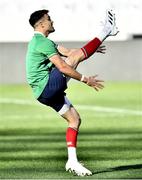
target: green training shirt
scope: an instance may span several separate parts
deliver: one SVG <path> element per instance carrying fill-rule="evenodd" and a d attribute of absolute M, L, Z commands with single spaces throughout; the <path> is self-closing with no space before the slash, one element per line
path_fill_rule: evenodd
<path fill-rule="evenodd" d="M 28 83 L 29 83 L 33 90 L 34 95 L 37 99 L 40 96 L 45 87 L 47 83 L 49 78 L 49 74 L 51 70 L 54 65 L 49 59 L 51 57 L 56 54 L 58 54 L 57 45 L 52 41 L 44 36 L 43 34 L 39 33 L 35 33 L 31 41 L 29 42 L 28 47 L 26 58 L 26 74 Z"/>

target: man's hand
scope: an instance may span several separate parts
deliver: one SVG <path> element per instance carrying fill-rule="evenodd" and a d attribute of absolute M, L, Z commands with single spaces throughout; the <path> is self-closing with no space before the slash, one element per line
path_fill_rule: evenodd
<path fill-rule="evenodd" d="M 105 45 L 103 45 L 99 47 L 98 48 L 96 51 L 98 53 L 100 53 L 105 54 L 106 50 L 106 49 Z"/>
<path fill-rule="evenodd" d="M 102 82 L 105 82 L 102 80 L 100 80 L 96 78 L 98 76 L 96 75 L 94 76 L 90 76 L 87 81 L 86 84 L 91 87 L 93 88 L 97 91 L 99 91 L 99 90 L 104 88 L 104 85 L 103 87 Z"/>

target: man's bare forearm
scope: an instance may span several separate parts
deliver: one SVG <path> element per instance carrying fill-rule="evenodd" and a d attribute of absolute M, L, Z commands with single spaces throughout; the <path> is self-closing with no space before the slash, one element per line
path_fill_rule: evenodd
<path fill-rule="evenodd" d="M 58 55 L 54 55 L 54 56 L 50 58 L 50 60 L 64 75 L 65 73 L 65 75 L 80 81 L 82 76 L 81 74 L 74 69 L 69 65 Z"/>

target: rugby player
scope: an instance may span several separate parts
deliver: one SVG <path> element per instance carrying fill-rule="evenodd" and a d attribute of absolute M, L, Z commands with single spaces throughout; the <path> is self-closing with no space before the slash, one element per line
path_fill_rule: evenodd
<path fill-rule="evenodd" d="M 68 159 L 65 166 L 66 171 L 71 172 L 79 176 L 86 176 L 92 175 L 92 172 L 83 166 L 78 160 L 76 152 L 77 142 L 77 138 L 81 121 L 80 115 L 75 108 L 71 103 L 67 97 L 65 91 L 67 88 L 67 81 L 72 78 L 81 82 L 93 88 L 97 91 L 103 88 L 103 81 L 98 79 L 97 76 L 92 76 L 88 77 L 81 74 L 76 69 L 79 63 L 87 59 L 96 52 L 100 52 L 103 53 L 105 49 L 101 44 L 107 37 L 111 36 L 116 35 L 118 31 L 116 27 L 115 20 L 115 15 L 111 10 L 107 10 L 105 21 L 103 25 L 102 30 L 99 35 L 86 44 L 82 47 L 77 49 L 69 49 L 59 45 L 49 39 L 49 35 L 55 31 L 52 20 L 49 14 L 49 11 L 45 9 L 33 12 L 30 16 L 29 21 L 34 30 L 34 34 L 31 40 L 28 45 L 27 53 L 26 58 L 26 66 L 27 80 L 33 91 L 35 98 L 41 103 L 52 108 L 64 118 L 68 123 L 66 134 L 66 140 L 68 151 Z"/>

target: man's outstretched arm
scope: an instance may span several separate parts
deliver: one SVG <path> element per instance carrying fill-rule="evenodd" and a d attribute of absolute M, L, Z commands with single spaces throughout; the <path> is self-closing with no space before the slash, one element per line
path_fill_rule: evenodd
<path fill-rule="evenodd" d="M 74 69 L 63 60 L 60 56 L 61 55 L 55 55 L 51 57 L 50 60 L 59 70 L 60 71 L 67 76 L 68 76 L 79 81 L 83 82 L 87 85 L 93 88 L 97 91 L 100 89 L 104 88 L 103 87 L 102 82 L 104 81 L 97 79 L 97 77 L 96 76 L 86 77 L 84 76 Z"/>

